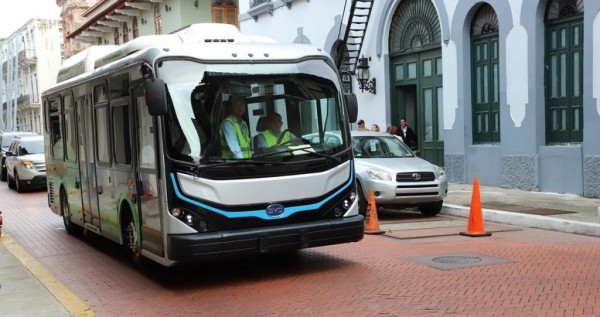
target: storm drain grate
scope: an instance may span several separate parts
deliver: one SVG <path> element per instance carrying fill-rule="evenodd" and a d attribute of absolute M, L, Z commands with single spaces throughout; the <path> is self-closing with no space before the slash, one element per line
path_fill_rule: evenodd
<path fill-rule="evenodd" d="M 473 253 L 454 253 L 450 254 L 442 254 L 421 256 L 405 258 L 403 260 L 423 265 L 442 270 L 448 270 L 478 266 L 512 263 L 514 260 L 489 256 L 488 255 Z"/>
<path fill-rule="evenodd" d="M 465 256 L 445 256 L 441 257 L 437 257 L 432 259 L 433 262 L 447 264 L 473 264 L 481 262 L 483 260 L 479 257 Z"/>

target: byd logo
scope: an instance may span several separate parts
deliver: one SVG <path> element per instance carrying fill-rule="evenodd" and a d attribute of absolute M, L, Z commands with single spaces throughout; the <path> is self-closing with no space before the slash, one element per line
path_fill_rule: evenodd
<path fill-rule="evenodd" d="M 274 205 L 269 205 L 266 209 L 266 214 L 271 217 L 277 217 L 281 216 L 284 212 L 285 210 L 284 206 L 283 206 L 279 204 L 272 204 Z"/>

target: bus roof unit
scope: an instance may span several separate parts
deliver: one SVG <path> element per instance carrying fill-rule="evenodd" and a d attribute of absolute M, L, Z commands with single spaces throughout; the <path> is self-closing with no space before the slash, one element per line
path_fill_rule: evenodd
<path fill-rule="evenodd" d="M 193 43 L 197 44 L 202 43 L 276 43 L 273 39 L 262 36 L 250 36 L 241 34 L 235 26 L 227 24 L 207 23 L 200 23 L 191 25 L 175 33 L 166 35 L 155 35 L 141 36 L 121 45 L 93 46 L 71 57 L 64 62 L 59 71 L 57 81 L 59 83 L 84 73 L 92 71 L 102 66 L 125 57 L 134 52 L 151 47 L 168 48 L 182 44 Z"/>

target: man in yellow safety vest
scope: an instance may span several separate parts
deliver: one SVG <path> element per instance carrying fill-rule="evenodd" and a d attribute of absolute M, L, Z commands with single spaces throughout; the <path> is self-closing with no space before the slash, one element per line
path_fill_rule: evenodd
<path fill-rule="evenodd" d="M 248 127 L 242 116 L 245 112 L 245 107 L 246 105 L 244 97 L 231 95 L 227 105 L 227 109 L 230 115 L 225 118 L 221 124 L 220 129 L 220 133 L 222 156 L 223 159 L 238 159 L 249 158 L 252 156 L 250 135 Z"/>
<path fill-rule="evenodd" d="M 288 130 L 285 130 L 282 134 L 281 128 L 283 124 L 281 115 L 275 112 L 272 112 L 267 115 L 267 122 L 268 128 L 260 134 L 258 138 L 254 140 L 256 141 L 255 148 L 258 149 L 262 149 L 289 143 L 294 140 L 299 139 Z"/>

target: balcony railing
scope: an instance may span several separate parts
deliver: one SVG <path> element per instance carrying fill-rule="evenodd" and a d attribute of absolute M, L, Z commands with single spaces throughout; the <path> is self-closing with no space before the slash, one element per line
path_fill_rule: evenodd
<path fill-rule="evenodd" d="M 19 52 L 18 56 L 19 60 L 19 65 L 23 66 L 26 65 L 31 64 L 35 64 L 37 61 L 37 57 L 34 49 L 24 49 Z"/>
<path fill-rule="evenodd" d="M 31 99 L 30 95 L 22 95 L 17 98 L 17 104 L 20 105 L 26 103 L 28 103 L 32 100 Z"/>
<path fill-rule="evenodd" d="M 249 7 L 252 8 L 261 4 L 265 3 L 272 2 L 272 0 L 250 0 L 250 4 Z"/>

